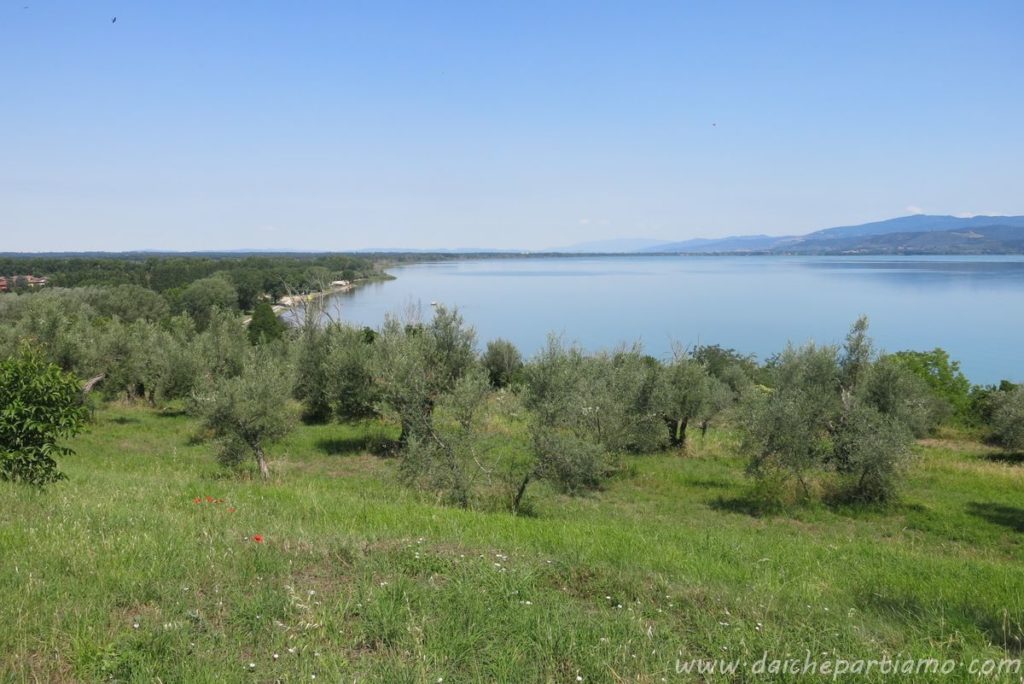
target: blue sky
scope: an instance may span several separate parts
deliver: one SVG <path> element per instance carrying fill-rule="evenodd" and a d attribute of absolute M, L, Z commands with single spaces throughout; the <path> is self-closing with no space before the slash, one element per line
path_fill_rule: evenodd
<path fill-rule="evenodd" d="M 593 239 L 640 237 L 674 239 L 747 233 L 786 234 L 919 212 L 1024 214 L 1024 2 L 714 2 L 409 2 L 0 2 L 0 251 L 271 248 L 341 250 L 370 247 L 484 247 L 537 249 Z"/>

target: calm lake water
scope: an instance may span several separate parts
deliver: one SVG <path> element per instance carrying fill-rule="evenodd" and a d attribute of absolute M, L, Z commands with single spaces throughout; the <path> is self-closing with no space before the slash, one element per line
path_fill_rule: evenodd
<path fill-rule="evenodd" d="M 388 313 L 400 313 L 417 306 L 429 317 L 432 301 L 458 307 L 466 320 L 476 328 L 481 345 L 498 336 L 511 340 L 528 356 L 542 346 L 550 331 L 592 350 L 638 340 L 655 356 L 668 356 L 674 341 L 685 345 L 718 344 L 763 357 L 782 349 L 788 341 L 840 342 L 858 314 L 868 314 L 876 345 L 887 351 L 946 348 L 974 383 L 993 383 L 1003 378 L 1024 381 L 1024 257 L 627 257 L 494 259 L 422 264 L 391 269 L 397 280 L 373 284 L 330 298 L 330 310 L 336 320 L 377 327 Z"/>

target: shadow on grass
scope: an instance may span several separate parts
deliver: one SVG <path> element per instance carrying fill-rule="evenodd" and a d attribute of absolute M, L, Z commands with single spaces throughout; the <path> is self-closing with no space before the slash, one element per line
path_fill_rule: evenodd
<path fill-rule="evenodd" d="M 137 418 L 125 416 L 116 416 L 118 417 L 111 418 L 109 422 L 119 425 L 137 424 L 141 421 Z"/>
<path fill-rule="evenodd" d="M 991 523 L 1007 527 L 1019 533 L 1024 533 L 1024 508 L 992 503 L 969 502 L 966 507 L 969 514 L 982 518 Z"/>
<path fill-rule="evenodd" d="M 758 501 L 753 498 L 748 496 L 730 497 L 719 496 L 707 503 L 711 509 L 722 512 L 727 512 L 747 515 L 753 517 L 764 517 L 778 511 L 765 506 L 763 502 Z"/>
<path fill-rule="evenodd" d="M 729 480 L 724 478 L 690 478 L 683 481 L 684 485 L 692 487 L 711 489 L 730 489 L 735 486 L 735 482 Z"/>
<path fill-rule="evenodd" d="M 989 461 L 1003 463 L 1013 465 L 1024 465 L 1024 452 L 1011 452 L 1001 451 L 996 453 L 987 454 L 984 458 Z"/>
<path fill-rule="evenodd" d="M 154 415 L 160 418 L 178 418 L 189 415 L 185 409 L 162 409 L 155 412 Z"/>
<path fill-rule="evenodd" d="M 1024 653 L 1024 625 L 1019 616 L 1015 616 L 1012 611 L 1005 609 L 1001 613 L 995 613 L 975 607 L 965 608 L 965 612 L 972 613 L 973 621 L 978 628 L 985 633 L 991 643 L 1001 646 L 1007 653 L 1017 657 Z"/>
<path fill-rule="evenodd" d="M 316 448 L 328 455 L 335 456 L 350 456 L 368 453 L 378 456 L 390 456 L 394 454 L 397 445 L 390 440 L 384 439 L 376 435 L 364 435 L 356 437 L 321 439 L 316 442 Z"/>

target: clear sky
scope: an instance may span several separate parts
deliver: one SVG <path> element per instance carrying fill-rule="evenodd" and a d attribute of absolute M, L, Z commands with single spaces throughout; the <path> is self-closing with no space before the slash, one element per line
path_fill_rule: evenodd
<path fill-rule="evenodd" d="M 0 251 L 271 248 L 340 250 L 371 247 L 481 247 L 538 249 L 594 239 L 637 237 L 680 239 L 752 233 L 787 234 L 920 212 L 1024 214 L 1024 2 L 539 2 L 165 2 L 0 0 Z"/>

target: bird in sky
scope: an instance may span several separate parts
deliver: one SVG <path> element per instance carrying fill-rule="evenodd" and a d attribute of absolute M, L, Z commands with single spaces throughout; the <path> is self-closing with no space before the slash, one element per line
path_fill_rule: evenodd
<path fill-rule="evenodd" d="M 116 23 L 117 19 L 116 15 L 115 18 L 114 16 L 111 23 Z"/>

